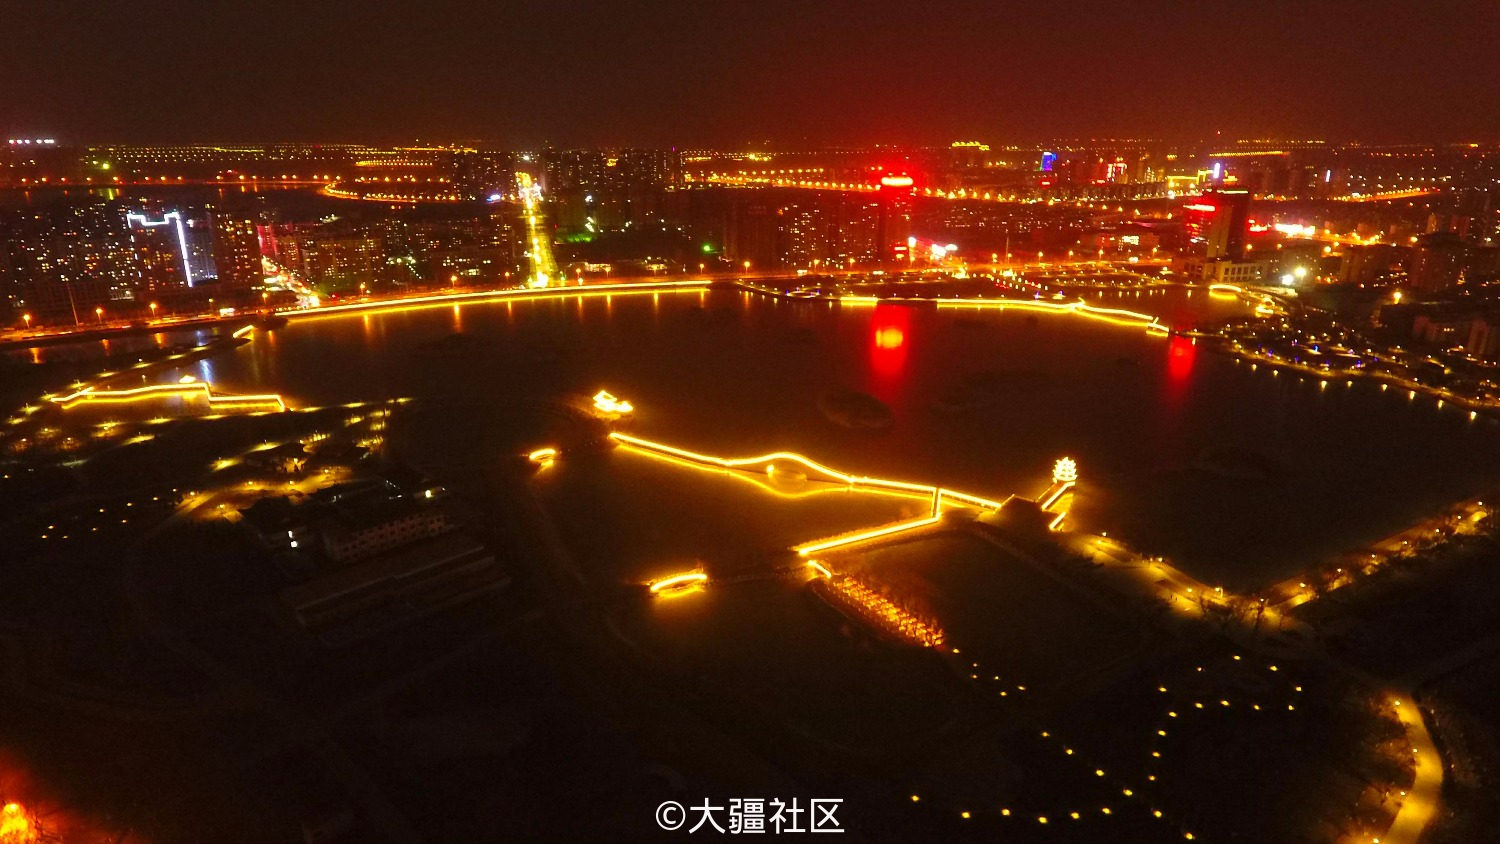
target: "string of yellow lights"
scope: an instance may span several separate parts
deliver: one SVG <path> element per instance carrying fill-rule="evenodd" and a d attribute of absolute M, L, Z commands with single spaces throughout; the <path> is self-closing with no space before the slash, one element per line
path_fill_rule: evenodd
<path fill-rule="evenodd" d="M 207 382 L 193 380 L 174 384 L 153 385 L 121 390 L 106 390 L 88 386 L 64 396 L 52 396 L 48 399 L 64 409 L 86 402 L 122 403 L 151 400 L 172 396 L 186 397 L 201 396 L 211 405 L 274 405 L 283 412 L 289 407 L 279 394 L 231 395 L 214 393 Z"/>

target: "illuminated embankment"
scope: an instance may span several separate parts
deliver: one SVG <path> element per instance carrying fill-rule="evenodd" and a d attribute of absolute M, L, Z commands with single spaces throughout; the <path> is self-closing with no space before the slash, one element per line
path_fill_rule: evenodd
<path fill-rule="evenodd" d="M 940 520 L 944 505 L 992 511 L 1001 510 L 1005 502 L 926 484 L 847 474 L 792 452 L 777 452 L 745 458 L 727 458 L 703 454 L 613 431 L 609 437 L 617 443 L 648 453 L 666 457 L 706 470 L 726 472 L 747 472 L 762 471 L 771 477 L 776 473 L 778 461 L 796 463 L 813 473 L 853 491 L 889 494 L 931 502 L 929 515 L 914 519 L 802 544 L 793 548 L 802 556 L 892 536 L 934 524 Z"/>
<path fill-rule="evenodd" d="M 710 282 L 700 279 L 691 280 L 581 285 L 548 289 L 516 288 L 427 295 L 391 300 L 379 300 L 277 312 L 289 320 L 300 320 L 356 314 L 393 312 L 439 307 L 457 304 L 526 301 L 571 297 L 589 297 L 701 290 L 706 290 Z"/>
<path fill-rule="evenodd" d="M 121 390 L 107 390 L 86 387 L 66 396 L 50 396 L 49 400 L 66 410 L 80 403 L 127 403 L 173 397 L 193 398 L 198 397 L 206 399 L 210 406 L 274 406 L 283 412 L 289 407 L 279 394 L 230 395 L 213 393 L 208 382 L 193 381 L 183 383 L 157 385 Z"/>
<path fill-rule="evenodd" d="M 936 300 L 938 307 L 993 307 L 1070 314 L 1114 325 L 1144 329 L 1149 334 L 1164 336 L 1170 333 L 1168 327 L 1160 323 L 1159 318 L 1153 315 L 1116 308 L 1109 308 L 1091 305 L 1081 300 L 1068 302 L 1028 299 L 1003 299 L 970 298 L 966 299 L 946 299 Z"/>
<path fill-rule="evenodd" d="M 788 188 L 868 194 L 880 191 L 883 186 L 913 188 L 911 177 L 898 176 L 886 177 L 880 185 L 864 182 L 836 181 L 826 177 L 809 180 L 798 173 L 823 173 L 822 168 L 812 168 L 805 171 L 766 171 L 739 173 L 711 173 L 685 176 L 684 181 L 716 185 Z M 1054 197 L 1024 196 L 1014 192 L 1009 193 L 965 188 L 947 190 L 931 187 L 911 189 L 911 195 L 936 199 L 991 203 L 1065 205 L 1082 208 L 1092 208 L 1091 202 L 1058 200 Z M 1135 199 L 1146 199 L 1154 197 L 1142 196 Z"/>
<path fill-rule="evenodd" d="M 834 297 L 812 297 L 798 301 L 828 301 L 852 305 L 875 305 L 886 303 L 931 304 L 939 308 L 1010 309 L 1045 313 L 1073 315 L 1113 325 L 1141 329 L 1154 336 L 1166 336 L 1172 332 L 1154 315 L 1122 309 L 1092 305 L 1082 300 L 1067 302 L 1040 299 L 985 297 L 953 298 L 886 297 L 842 295 Z M 783 296 L 782 292 L 741 282 L 744 289 L 773 296 Z"/>
<path fill-rule="evenodd" d="M 449 204 L 463 202 L 464 198 L 454 193 L 438 194 L 402 194 L 386 192 L 374 192 L 364 193 L 326 183 L 319 193 L 325 196 L 337 199 L 376 202 L 387 204 L 409 204 L 438 203 Z"/>
<path fill-rule="evenodd" d="M 1067 509 L 1053 509 L 1063 497 L 1074 488 L 1077 482 L 1070 480 L 1066 481 L 1055 481 L 1037 502 L 1042 510 L 1056 514 L 1054 519 L 1049 523 L 1049 528 L 1055 531 L 1060 530 L 1061 526 L 1067 515 Z"/>
<path fill-rule="evenodd" d="M 1500 400 L 1490 399 L 1483 395 L 1469 395 L 1453 392 L 1445 388 L 1421 383 L 1393 372 L 1365 367 L 1351 367 L 1323 368 L 1276 356 L 1273 352 L 1252 350 L 1235 341 L 1229 348 L 1230 354 L 1256 365 L 1265 364 L 1274 371 L 1283 370 L 1304 373 L 1317 379 L 1324 384 L 1341 377 L 1351 383 L 1355 378 L 1379 382 L 1383 391 L 1392 385 L 1408 391 L 1408 399 L 1414 399 L 1419 393 L 1436 399 L 1439 409 L 1448 402 L 1470 410 L 1470 420 L 1477 419 L 1479 410 L 1492 411 L 1500 408 Z"/>

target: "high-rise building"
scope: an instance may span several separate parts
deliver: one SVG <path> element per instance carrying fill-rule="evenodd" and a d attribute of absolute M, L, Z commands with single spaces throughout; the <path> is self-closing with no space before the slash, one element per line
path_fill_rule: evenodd
<path fill-rule="evenodd" d="M 1449 232 L 1436 232 L 1421 235 L 1412 253 L 1408 276 L 1411 287 L 1416 291 L 1431 292 L 1443 289 L 1457 283 L 1464 270 L 1468 254 L 1468 247 L 1457 234 Z"/>
<path fill-rule="evenodd" d="M 384 264 L 384 252 L 380 238 L 357 232 L 326 231 L 310 228 L 305 231 L 278 239 L 283 250 L 283 266 L 295 273 L 307 283 L 326 286 L 335 289 L 355 286 L 372 278 Z"/>
<path fill-rule="evenodd" d="M 212 253 L 219 284 L 224 287 L 246 290 L 261 282 L 264 277 L 258 233 L 255 220 L 248 214 L 210 207 L 208 211 L 208 220 L 212 233 Z"/>
<path fill-rule="evenodd" d="M 675 150 L 548 150 L 542 152 L 541 185 L 544 197 L 552 203 L 556 222 L 563 229 L 614 228 L 660 221 L 666 213 L 666 192 L 682 183 L 681 155 Z"/>
<path fill-rule="evenodd" d="M 1242 190 L 1218 190 L 1205 193 L 1185 207 L 1185 225 L 1189 241 L 1195 244 L 1203 244 L 1205 259 L 1238 261 L 1243 258 L 1249 229 L 1250 193 Z"/>
<path fill-rule="evenodd" d="M 895 261 L 898 246 L 905 247 L 910 230 L 913 199 L 913 179 L 905 174 L 881 177 L 876 221 L 875 244 L 876 258 L 882 262 Z"/>
<path fill-rule="evenodd" d="M 2 299 L 12 311 L 31 313 L 38 322 L 81 322 L 94 316 L 93 309 L 101 306 L 116 312 L 115 303 L 129 303 L 138 297 L 144 276 L 126 224 L 125 209 L 117 202 L 99 200 L 24 208 L 0 213 L 0 280 L 6 284 Z"/>
<path fill-rule="evenodd" d="M 187 217 L 184 223 L 186 265 L 189 276 L 194 285 L 217 281 L 219 274 L 215 259 L 213 233 L 211 229 L 210 220 L 206 217 Z"/>

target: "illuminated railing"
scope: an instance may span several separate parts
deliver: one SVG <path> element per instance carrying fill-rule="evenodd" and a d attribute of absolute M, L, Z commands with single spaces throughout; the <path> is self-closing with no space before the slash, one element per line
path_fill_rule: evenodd
<path fill-rule="evenodd" d="M 438 307 L 454 304 L 508 301 L 529 301 L 552 298 L 643 294 L 667 291 L 689 291 L 706 289 L 709 282 L 702 280 L 670 281 L 584 285 L 547 289 L 531 289 L 519 288 L 426 295 L 393 300 L 379 300 L 278 312 L 290 320 L 298 320 L 355 313 L 383 312 Z"/>
<path fill-rule="evenodd" d="M 794 548 L 802 556 L 891 536 L 937 523 L 945 505 L 999 511 L 1005 502 L 926 484 L 847 474 L 792 452 L 777 452 L 745 458 L 726 458 L 703 454 L 614 431 L 609 437 L 616 442 L 648 453 L 667 456 L 697 467 L 726 471 L 752 472 L 760 469 L 771 476 L 778 461 L 793 462 L 852 491 L 892 494 L 931 502 L 931 510 L 927 516 L 802 544 Z"/>
<path fill-rule="evenodd" d="M 884 538 L 936 524 L 941 520 L 941 515 L 933 515 L 895 523 L 872 529 L 848 533 L 796 546 L 793 549 L 802 556 Z"/>
<path fill-rule="evenodd" d="M 777 481 L 778 473 L 774 471 L 760 472 L 722 467 L 707 466 L 701 462 L 673 455 L 665 452 L 636 447 L 628 443 L 618 442 L 621 447 L 647 457 L 683 468 L 720 473 L 724 476 L 747 483 L 777 497 L 787 499 L 799 499 L 828 494 L 868 494 L 925 501 L 930 500 L 930 495 L 914 491 L 864 488 L 857 490 L 842 482 L 826 481 L 815 481 L 807 485 L 811 488 L 787 489 Z"/>
<path fill-rule="evenodd" d="M 173 396 L 182 397 L 202 396 L 212 406 L 256 405 L 267 406 L 273 405 L 283 412 L 289 407 L 279 394 L 234 395 L 214 394 L 207 382 L 193 381 L 185 383 L 156 385 L 123 390 L 102 390 L 89 386 L 65 396 L 52 396 L 49 400 L 65 409 L 87 402 L 125 403 L 150 400 Z"/>
<path fill-rule="evenodd" d="M 1161 324 L 1157 316 L 1128 310 L 1091 305 L 1081 300 L 1070 302 L 1061 302 L 1033 299 L 999 298 L 916 299 L 884 299 L 879 297 L 846 295 L 837 298 L 840 303 L 872 305 L 890 301 L 933 302 L 938 308 L 949 307 L 1013 309 L 1072 314 L 1116 325 L 1145 329 L 1148 334 L 1167 335 L 1170 331 L 1167 326 Z"/>
<path fill-rule="evenodd" d="M 1075 482 L 1072 481 L 1056 482 L 1044 495 L 1042 499 L 1039 503 L 1040 507 L 1045 510 L 1050 510 L 1058 500 L 1075 486 Z"/>
<path fill-rule="evenodd" d="M 648 585 L 649 590 L 653 595 L 664 596 L 671 596 L 699 590 L 705 586 L 708 580 L 708 574 L 698 571 L 694 571 L 674 575 L 652 581 Z"/>

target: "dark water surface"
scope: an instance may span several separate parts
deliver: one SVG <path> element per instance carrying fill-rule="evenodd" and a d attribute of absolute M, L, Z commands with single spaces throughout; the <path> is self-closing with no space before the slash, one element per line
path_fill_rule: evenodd
<path fill-rule="evenodd" d="M 775 450 L 795 450 L 850 472 L 936 483 L 996 498 L 1040 493 L 1056 457 L 1077 458 L 1082 478 L 1072 520 L 1077 528 L 1114 535 L 1148 552 L 1164 553 L 1194 575 L 1244 589 L 1286 576 L 1331 553 L 1352 549 L 1488 485 L 1500 454 L 1500 427 L 1458 409 L 1369 384 L 1327 383 L 1251 368 L 1179 337 L 1169 339 L 1066 315 L 776 301 L 729 290 L 464 306 L 302 321 L 258 337 L 232 355 L 192 367 L 224 391 L 279 391 L 300 407 L 405 395 L 418 399 L 417 455 L 435 460 L 497 460 L 550 442 L 547 402 L 606 388 L 637 404 L 633 433 L 718 455 L 745 456 Z M 666 518 L 716 520 L 738 526 L 761 493 L 701 498 L 689 512 L 667 500 L 673 469 L 631 467 L 616 474 L 631 502 L 627 516 L 596 502 L 595 530 L 608 531 L 608 518 L 640 519 L 655 496 Z M 870 393 L 891 406 L 895 425 L 884 434 L 849 430 L 824 418 L 818 397 L 841 387 Z M 1175 324 L 1224 313 L 1232 306 L 1179 292 L 1102 297 L 1102 303 L 1157 311 Z M 833 533 L 828 507 L 808 507 L 800 531 L 775 518 L 777 544 Z M 720 530 L 720 555 L 734 558 L 748 540 L 744 530 Z"/>

